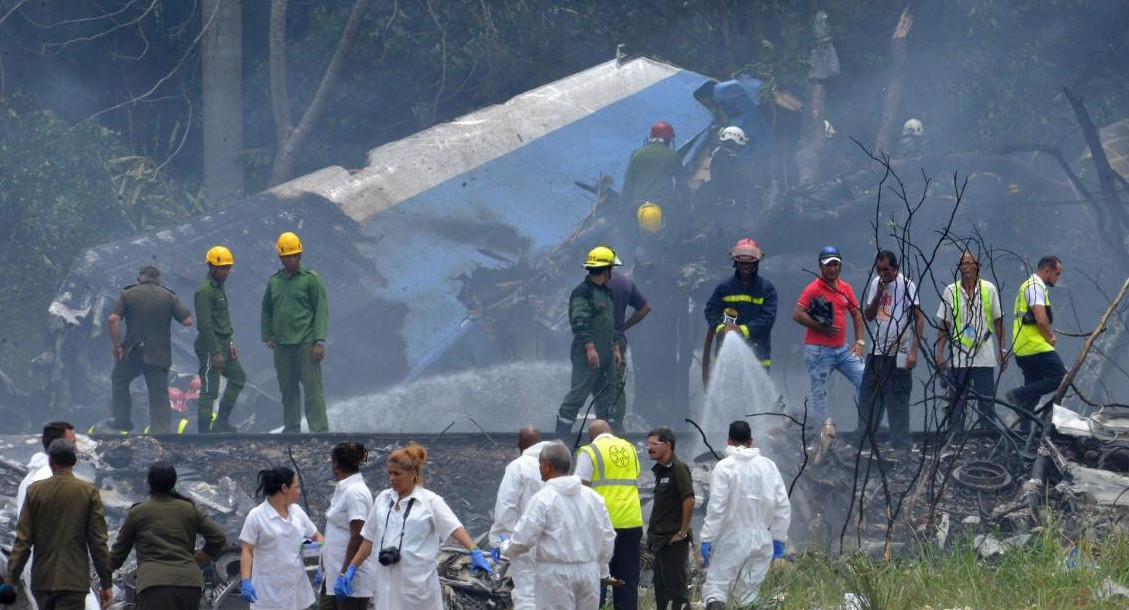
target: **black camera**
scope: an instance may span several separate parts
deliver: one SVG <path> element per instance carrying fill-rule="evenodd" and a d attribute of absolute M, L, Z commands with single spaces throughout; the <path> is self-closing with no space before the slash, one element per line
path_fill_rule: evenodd
<path fill-rule="evenodd" d="M 384 566 L 389 566 L 400 562 L 401 558 L 401 552 L 399 548 L 390 546 L 379 551 L 378 556 L 378 562 Z"/>

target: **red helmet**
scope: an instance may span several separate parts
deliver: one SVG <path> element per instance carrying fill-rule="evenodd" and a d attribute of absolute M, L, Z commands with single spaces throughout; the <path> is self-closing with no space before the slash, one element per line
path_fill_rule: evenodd
<path fill-rule="evenodd" d="M 764 256 L 756 241 L 750 238 L 744 238 L 737 242 L 731 251 L 731 255 L 734 261 L 739 262 L 755 262 L 760 260 Z"/>
<path fill-rule="evenodd" d="M 665 121 L 658 121 L 653 124 L 650 129 L 650 139 L 660 139 L 670 141 L 674 139 L 675 135 L 674 130 L 671 124 Z"/>

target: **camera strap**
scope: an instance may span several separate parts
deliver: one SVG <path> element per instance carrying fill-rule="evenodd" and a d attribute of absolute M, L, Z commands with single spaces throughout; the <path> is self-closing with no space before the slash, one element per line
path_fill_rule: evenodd
<path fill-rule="evenodd" d="M 403 539 L 406 528 L 406 522 L 410 514 L 412 508 L 417 498 L 409 498 L 403 517 L 403 521 L 397 549 L 398 551 L 402 550 Z M 384 540 L 392 510 L 396 503 L 395 501 L 390 501 L 389 510 L 386 515 L 386 519 L 383 530 L 379 548 L 384 549 Z"/>

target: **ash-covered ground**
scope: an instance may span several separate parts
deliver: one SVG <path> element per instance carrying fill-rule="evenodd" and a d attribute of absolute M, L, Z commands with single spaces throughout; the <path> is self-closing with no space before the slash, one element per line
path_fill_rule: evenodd
<path fill-rule="evenodd" d="M 819 453 L 819 435 L 799 436 L 799 426 L 785 423 L 759 435 L 756 442 L 764 454 L 778 462 L 791 493 L 793 512 L 789 552 L 847 552 L 857 549 L 876 555 L 914 553 L 924 544 L 944 545 L 974 535 L 987 553 L 999 552 L 1039 524 L 1038 508 L 1022 500 L 1030 484 L 1030 462 L 998 436 L 982 434 L 940 447 L 934 438 L 916 437 L 914 451 L 889 452 L 881 441 L 877 455 L 859 451 L 849 435 L 842 435 Z M 80 437 L 80 461 L 75 473 L 94 482 L 101 490 L 112 540 L 131 505 L 147 497 L 145 477 L 149 465 L 160 458 L 176 464 L 180 477 L 178 489 L 206 507 L 228 534 L 230 553 L 205 572 L 210 586 L 205 591 L 205 607 L 237 608 L 241 602 L 224 595 L 237 580 L 237 538 L 247 512 L 262 499 L 254 496 L 258 470 L 277 465 L 296 466 L 302 476 L 303 500 L 315 522 L 321 526 L 334 488 L 329 456 L 333 446 L 345 439 L 363 442 L 371 454 L 362 471 L 374 494 L 387 487 L 386 456 L 395 448 L 415 439 L 429 451 L 424 471 L 425 486 L 443 496 L 472 536 L 483 542 L 491 524 L 496 491 L 507 463 L 518 455 L 515 435 L 455 434 L 434 436 L 326 435 L 109 436 Z M 1117 529 L 1129 510 L 1128 445 L 1120 438 L 1055 434 L 1048 448 L 1055 461 L 1040 502 L 1073 531 L 1099 537 Z M 27 471 L 25 464 L 40 447 L 36 436 L 0 436 L 0 546 L 9 550 L 14 540 L 17 487 Z M 481 608 L 508 605 L 506 580 L 471 578 L 457 553 L 448 553 L 440 566 L 450 608 Z M 698 499 L 694 528 L 699 527 L 708 499 L 710 470 L 716 459 L 708 452 L 682 456 L 692 467 Z M 642 436 L 633 434 L 643 467 L 639 481 L 645 516 L 649 513 L 653 479 Z M 687 432 L 678 438 L 687 451 L 701 440 Z M 127 585 L 133 566 L 128 563 L 117 576 Z M 724 447 L 711 439 L 715 451 L 724 456 Z M 649 574 L 643 574 L 642 585 L 649 588 Z"/>

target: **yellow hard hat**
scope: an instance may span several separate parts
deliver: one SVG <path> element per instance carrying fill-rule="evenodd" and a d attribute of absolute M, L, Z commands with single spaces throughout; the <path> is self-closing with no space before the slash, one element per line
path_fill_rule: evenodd
<path fill-rule="evenodd" d="M 664 224 L 663 214 L 661 207 L 652 202 L 647 202 L 638 207 L 637 213 L 637 218 L 639 226 L 642 230 L 651 233 L 657 232 L 663 228 Z"/>
<path fill-rule="evenodd" d="M 227 247 L 217 245 L 208 250 L 206 257 L 206 262 L 215 266 L 230 266 L 234 264 L 234 259 L 232 253 Z"/>
<path fill-rule="evenodd" d="M 292 232 L 284 232 L 279 236 L 276 244 L 277 252 L 280 257 L 302 253 L 302 245 L 297 235 Z"/>
<path fill-rule="evenodd" d="M 586 260 L 583 266 L 588 269 L 600 268 L 621 265 L 622 263 L 618 257 L 612 249 L 605 245 L 598 245 L 589 252 Z"/>

